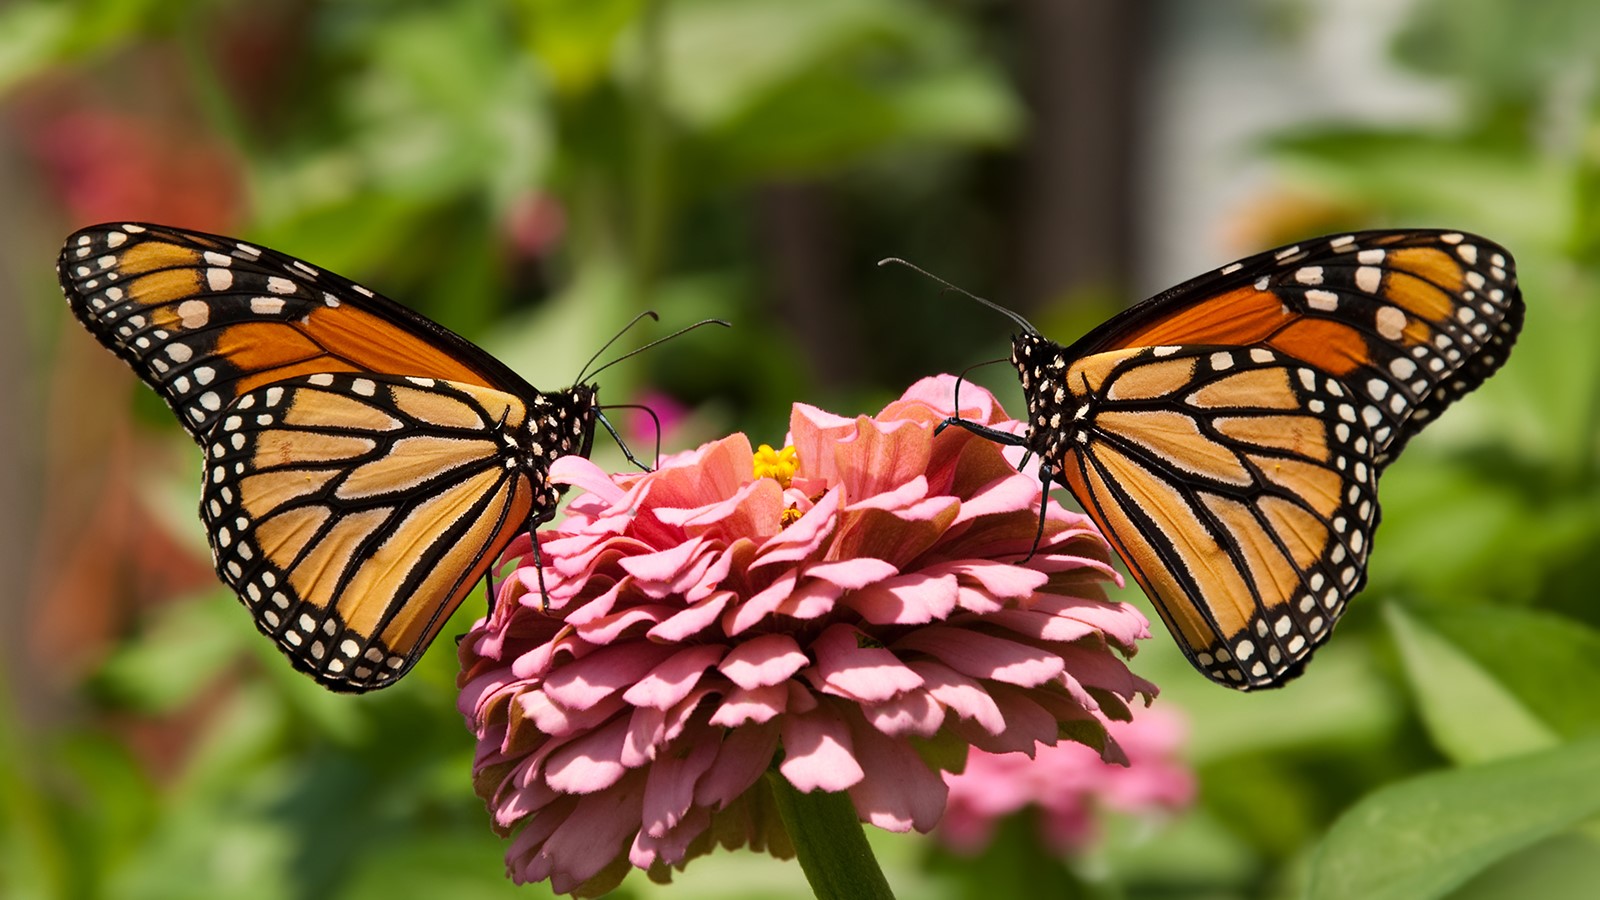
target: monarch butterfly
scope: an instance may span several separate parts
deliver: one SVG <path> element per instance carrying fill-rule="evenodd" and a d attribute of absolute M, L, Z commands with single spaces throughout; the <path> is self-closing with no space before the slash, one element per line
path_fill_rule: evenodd
<path fill-rule="evenodd" d="M 75 317 L 165 399 L 205 455 L 200 512 L 218 573 L 295 667 L 333 691 L 362 692 L 391 685 L 409 670 L 512 538 L 553 518 L 563 488 L 548 481 L 549 466 L 562 455 L 590 453 L 598 413 L 596 384 L 583 382 L 561 391 L 539 391 L 494 357 L 437 323 L 368 289 L 284 254 L 232 239 L 149 224 L 104 224 L 83 229 L 68 237 L 56 270 Z"/>
<path fill-rule="evenodd" d="M 1065 348 L 1043 337 L 1023 318 L 1003 308 L 1024 330 L 1013 339 L 1012 357 L 1029 410 L 1025 437 L 957 418 L 945 422 L 1037 454 L 1046 490 L 1054 479 L 1069 489 L 1101 529 L 1153 603 L 1192 665 L 1213 681 L 1242 690 L 1277 687 L 1298 675 L 1366 579 L 1365 567 L 1379 515 L 1376 479 L 1407 441 L 1451 403 L 1478 386 L 1505 362 L 1525 312 L 1508 251 L 1486 239 L 1459 232 L 1396 229 L 1315 238 L 1236 261 L 1129 308 Z"/>

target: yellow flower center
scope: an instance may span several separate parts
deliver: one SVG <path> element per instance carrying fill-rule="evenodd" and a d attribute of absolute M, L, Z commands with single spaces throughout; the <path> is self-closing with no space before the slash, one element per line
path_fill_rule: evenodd
<path fill-rule="evenodd" d="M 780 450 L 775 450 L 769 445 L 763 443 L 753 455 L 753 470 L 755 478 L 774 478 L 784 490 L 789 487 L 798 464 L 796 449 L 792 446 L 787 446 Z"/>

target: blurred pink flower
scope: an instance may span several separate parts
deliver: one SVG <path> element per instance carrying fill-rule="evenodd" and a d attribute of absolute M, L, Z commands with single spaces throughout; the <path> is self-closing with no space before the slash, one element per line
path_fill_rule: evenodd
<path fill-rule="evenodd" d="M 656 390 L 644 390 L 636 402 L 654 412 L 654 418 L 642 409 L 629 409 L 623 421 L 623 432 L 629 441 L 635 445 L 635 453 L 648 452 L 655 446 L 658 436 L 661 444 L 671 444 L 676 435 L 691 415 L 691 409 L 669 394 Z"/>
<path fill-rule="evenodd" d="M 957 428 L 932 436 L 952 408 L 953 377 L 921 380 L 875 417 L 842 418 L 804 404 L 793 407 L 789 448 L 756 452 L 740 433 L 669 459 L 654 473 L 609 476 L 579 457 L 556 461 L 553 478 L 583 488 L 560 527 L 539 534 L 548 596 L 542 598 L 531 556 L 500 586 L 495 610 L 462 640 L 461 709 L 479 739 L 474 781 L 500 832 L 514 833 L 506 863 L 515 881 L 550 880 L 555 891 L 593 894 L 616 885 L 632 865 L 659 879 L 717 844 L 783 852 L 789 846 L 762 776 L 772 767 L 799 791 L 847 791 L 861 819 L 889 830 L 931 830 L 944 811 L 947 790 L 938 767 L 954 764 L 967 744 L 1000 754 L 1073 739 L 1091 745 L 1090 756 L 1125 758 L 1105 726 L 1130 717 L 1128 702 L 1156 691 L 1121 661 L 1149 631 L 1139 611 L 1105 598 L 1104 584 L 1115 578 L 1104 542 L 1087 519 L 1050 503 L 1045 539 L 1025 564 L 1037 530 L 1038 479 L 1017 472 L 1000 447 Z M 986 391 L 965 386 L 963 416 L 1017 429 Z"/>
<path fill-rule="evenodd" d="M 72 110 L 47 109 L 25 132 L 46 182 L 77 225 L 111 220 L 158 221 L 206 231 L 229 231 L 238 222 L 243 204 L 238 160 L 217 139 L 188 123 L 129 115 L 91 107 Z"/>
<path fill-rule="evenodd" d="M 515 198 L 505 213 L 502 226 L 504 235 L 511 249 L 520 256 L 536 259 L 546 256 L 555 248 L 565 234 L 567 223 L 564 207 L 551 195 L 530 191 Z"/>
<path fill-rule="evenodd" d="M 1111 764 L 1082 744 L 1064 743 L 1040 749 L 1032 759 L 1021 753 L 992 754 L 978 749 L 969 754 L 964 772 L 944 775 L 949 789 L 948 807 L 938 833 L 944 844 L 961 853 L 978 853 L 989 843 L 998 820 L 1030 806 L 1038 807 L 1041 842 L 1060 855 L 1083 851 L 1098 835 L 1098 813 L 1103 810 L 1142 816 L 1162 816 L 1185 809 L 1194 799 L 1196 784 L 1193 773 L 1178 756 L 1187 734 L 1186 722 L 1175 712 L 1159 707 L 1141 711 L 1132 722 L 1110 722 L 1109 733 L 1127 754 L 1127 765 Z"/>

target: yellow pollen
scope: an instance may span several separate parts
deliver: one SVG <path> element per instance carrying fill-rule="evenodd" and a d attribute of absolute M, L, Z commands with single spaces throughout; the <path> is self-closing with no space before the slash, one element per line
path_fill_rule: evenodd
<path fill-rule="evenodd" d="M 803 513 L 798 508 L 796 504 L 790 504 L 783 512 L 780 517 L 780 528 L 786 528 L 802 517 Z"/>
<path fill-rule="evenodd" d="M 770 445 L 762 444 L 753 455 L 753 472 L 755 478 L 774 478 L 784 490 L 789 487 L 798 464 L 797 453 L 793 446 L 786 446 L 781 451 L 773 449 Z"/>

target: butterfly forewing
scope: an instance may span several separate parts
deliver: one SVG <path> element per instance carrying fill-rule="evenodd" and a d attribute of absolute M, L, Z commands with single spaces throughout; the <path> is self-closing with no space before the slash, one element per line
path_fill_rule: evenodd
<path fill-rule="evenodd" d="M 301 375 L 328 372 L 366 372 L 433 377 L 521 392 L 533 390 L 521 378 L 465 340 L 425 318 L 361 286 L 292 257 L 232 239 L 145 224 L 123 224 L 88 227 L 69 237 L 58 264 L 58 277 L 75 314 L 100 342 L 123 359 L 170 404 L 185 428 L 199 442 L 226 406 L 251 389 Z"/>
<path fill-rule="evenodd" d="M 407 671 L 513 535 L 553 516 L 557 496 L 546 480 L 546 460 L 572 449 L 571 422 L 579 415 L 571 395 L 540 395 L 540 407 L 562 409 L 552 428 L 529 428 L 530 409 L 518 397 L 491 389 L 433 379 L 322 373 L 248 391 L 223 413 L 207 438 L 202 508 L 220 576 L 240 595 L 262 632 L 275 640 L 294 665 L 335 690 L 359 691 L 382 686 Z"/>
<path fill-rule="evenodd" d="M 1387 231 L 1317 238 L 1250 257 L 1178 286 L 1124 312 L 1065 349 L 1031 332 L 1016 339 L 1013 355 L 1029 405 L 1028 445 L 1094 517 L 1153 601 L 1192 663 L 1215 681 L 1243 689 L 1277 686 L 1297 674 L 1365 580 L 1365 564 L 1378 518 L 1377 476 L 1411 436 L 1503 364 L 1522 322 L 1523 308 L 1510 255 L 1482 237 L 1445 231 Z"/>
<path fill-rule="evenodd" d="M 1260 345 L 1312 364 L 1343 381 L 1362 399 L 1359 414 L 1372 430 L 1379 466 L 1386 464 L 1420 428 L 1458 398 L 1476 388 L 1504 362 L 1522 322 L 1523 308 L 1509 252 L 1480 236 L 1445 231 L 1366 232 L 1318 238 L 1259 254 L 1204 275 L 1129 310 L 1074 344 L 1067 353 L 1074 358 L 1111 349 L 1172 344 Z"/>

